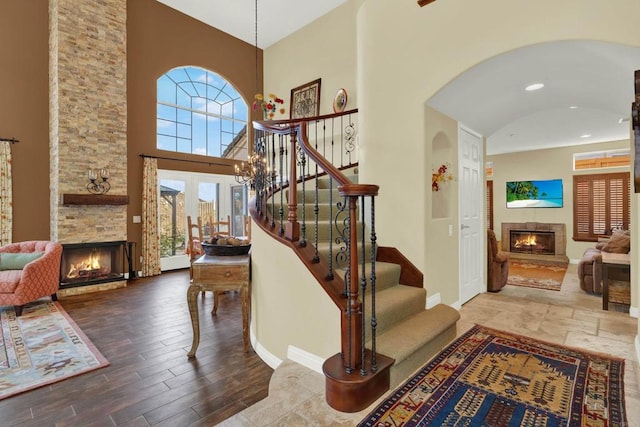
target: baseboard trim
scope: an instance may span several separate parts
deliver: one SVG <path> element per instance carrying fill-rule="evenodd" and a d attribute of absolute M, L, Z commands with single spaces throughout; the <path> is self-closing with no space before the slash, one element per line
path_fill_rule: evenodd
<path fill-rule="evenodd" d="M 253 327 L 250 327 L 250 341 L 254 350 L 259 357 L 268 365 L 275 370 L 283 361 L 277 357 L 270 352 L 263 346 L 258 342 L 256 337 L 254 333 Z"/>
<path fill-rule="evenodd" d="M 287 357 L 288 359 L 297 363 L 314 371 L 318 373 L 323 374 L 322 366 L 325 361 L 325 359 L 301 349 L 291 345 L 288 346 Z"/>
<path fill-rule="evenodd" d="M 640 313 L 640 310 L 636 307 L 631 306 L 629 310 L 629 314 L 631 317 L 638 318 Z"/>
<path fill-rule="evenodd" d="M 461 304 L 460 300 L 458 300 L 456 301 L 450 305 L 451 307 L 457 309 L 455 310 L 460 310 L 462 308 L 462 304 Z"/>
<path fill-rule="evenodd" d="M 426 309 L 429 309 L 441 303 L 441 298 L 440 293 L 436 293 L 436 294 L 432 296 L 427 298 L 426 303 Z"/>

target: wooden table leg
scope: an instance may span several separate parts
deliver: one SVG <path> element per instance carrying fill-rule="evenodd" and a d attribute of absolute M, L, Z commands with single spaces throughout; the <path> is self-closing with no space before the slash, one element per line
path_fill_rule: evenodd
<path fill-rule="evenodd" d="M 187 299 L 191 320 L 193 332 L 193 338 L 191 350 L 187 354 L 188 358 L 194 358 L 197 349 L 199 344 L 200 335 L 199 326 L 199 317 L 197 301 L 197 296 L 201 290 L 201 286 L 197 285 L 191 284 L 187 291 Z"/>
<path fill-rule="evenodd" d="M 602 305 L 603 310 L 608 310 L 609 291 L 608 286 L 608 271 L 609 267 L 608 264 L 604 263 L 602 265 L 602 289 L 603 293 L 602 298 L 603 298 Z"/>
<path fill-rule="evenodd" d="M 242 313 L 243 329 L 243 334 L 244 352 L 249 352 L 249 309 L 248 298 L 249 298 L 247 286 L 243 286 L 241 289 Z"/>

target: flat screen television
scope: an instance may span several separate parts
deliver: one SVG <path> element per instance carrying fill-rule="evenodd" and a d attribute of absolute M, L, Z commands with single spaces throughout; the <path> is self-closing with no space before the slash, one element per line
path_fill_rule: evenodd
<path fill-rule="evenodd" d="M 506 182 L 506 202 L 507 208 L 563 208 L 563 188 L 562 179 L 553 179 L 551 180 L 510 181 Z"/>

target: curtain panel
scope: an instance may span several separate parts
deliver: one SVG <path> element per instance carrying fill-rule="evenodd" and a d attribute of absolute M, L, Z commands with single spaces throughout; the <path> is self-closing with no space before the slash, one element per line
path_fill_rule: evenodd
<path fill-rule="evenodd" d="M 1 141 L 0 144 L 0 247 L 12 243 L 12 225 L 13 221 L 12 202 L 12 167 L 11 144 L 7 141 Z"/>
<path fill-rule="evenodd" d="M 144 157 L 143 174 L 142 215 L 142 253 L 143 259 L 141 267 L 142 277 L 152 276 L 161 274 L 160 259 L 160 238 L 158 228 L 158 190 L 157 167 L 157 159 Z"/>

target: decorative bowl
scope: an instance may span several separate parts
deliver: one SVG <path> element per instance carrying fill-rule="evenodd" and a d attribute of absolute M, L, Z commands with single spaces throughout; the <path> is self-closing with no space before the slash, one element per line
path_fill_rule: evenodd
<path fill-rule="evenodd" d="M 205 254 L 212 256 L 231 256 L 244 255 L 248 253 L 251 247 L 251 243 L 244 245 L 220 245 L 208 243 L 201 243 L 201 244 Z"/>

